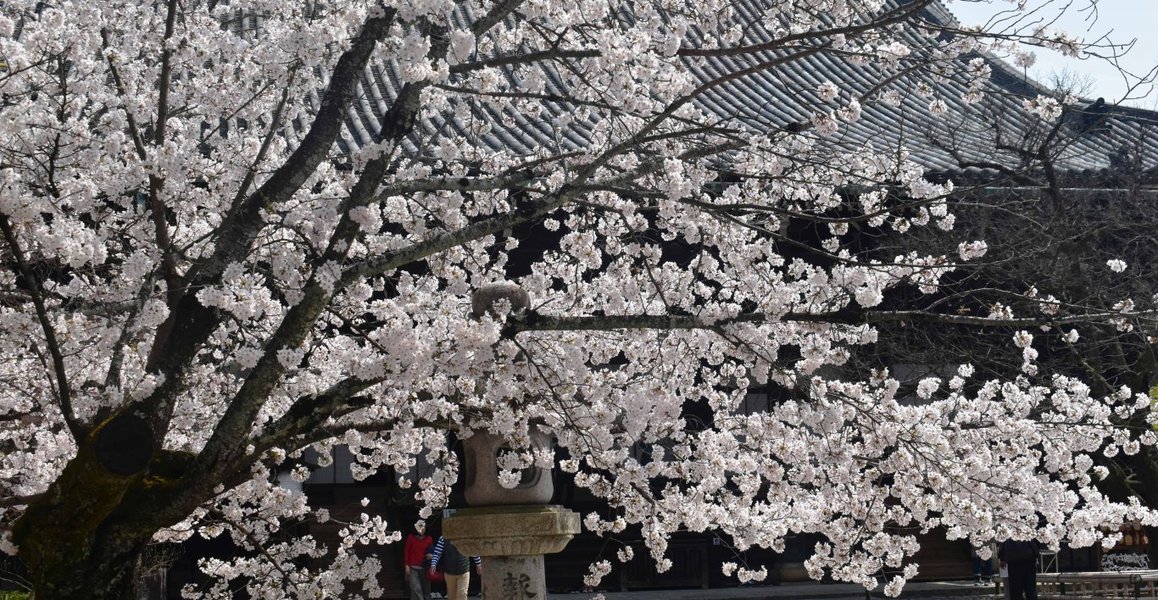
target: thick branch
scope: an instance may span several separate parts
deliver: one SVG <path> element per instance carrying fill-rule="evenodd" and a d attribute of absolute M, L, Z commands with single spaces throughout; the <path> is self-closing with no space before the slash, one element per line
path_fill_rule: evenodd
<path fill-rule="evenodd" d="M 71 393 L 62 352 L 45 305 L 41 281 L 28 263 L 23 251 L 16 238 L 7 215 L 0 214 L 0 229 L 11 252 L 21 275 L 27 282 L 37 317 L 45 337 L 45 341 L 52 359 L 52 366 L 55 373 L 55 384 L 57 400 L 63 417 L 74 439 L 79 441 L 86 435 L 86 431 L 76 418 L 71 399 Z"/>
<path fill-rule="evenodd" d="M 167 208 L 160 196 L 165 182 L 159 175 L 149 174 L 149 197 L 157 247 L 161 255 L 162 272 L 166 281 L 171 305 L 179 298 L 181 283 L 173 257 L 167 220 Z M 172 76 L 172 50 L 169 43 L 173 36 L 178 0 L 169 0 L 167 8 L 161 65 L 158 84 L 157 118 L 154 127 L 154 145 L 161 148 L 165 141 L 169 108 L 169 93 Z"/>
<path fill-rule="evenodd" d="M 571 182 L 533 202 L 529 201 L 515 208 L 512 212 L 497 214 L 457 230 L 438 235 L 376 258 L 367 260 L 344 271 L 339 283 L 341 288 L 361 278 L 377 275 L 420 260 L 432 255 L 486 236 L 495 234 L 544 216 L 578 197 L 590 193 L 592 184 L 584 183 L 617 152 L 622 151 L 629 142 L 624 142 L 577 172 Z M 596 186 L 613 186 L 625 182 L 637 180 L 645 175 L 658 171 L 664 165 L 661 160 L 643 162 L 639 167 L 616 176 L 598 181 Z M 714 155 L 738 147 L 732 142 L 685 152 L 679 157 L 684 160 Z M 509 180 L 513 187 L 518 186 L 517 179 Z M 641 132 L 631 139 L 637 140 L 644 136 Z M 531 176 L 523 176 L 522 181 L 529 182 Z M 462 180 L 464 187 L 473 180 Z"/>
<path fill-rule="evenodd" d="M 230 210 L 219 228 L 213 255 L 202 264 L 198 273 L 189 275 L 190 282 L 171 314 L 172 332 L 166 339 L 157 339 L 156 364 L 150 366 L 166 375 L 164 383 L 146 400 L 141 412 L 150 418 L 154 431 L 165 431 L 176 397 L 184 385 L 181 374 L 206 339 L 215 329 L 220 319 L 216 312 L 201 305 L 194 295 L 196 290 L 217 283 L 225 269 L 234 262 L 241 262 L 248 253 L 263 223 L 261 211 L 272 204 L 289 198 L 296 192 L 328 154 L 341 129 L 347 106 L 355 99 L 361 74 L 379 40 L 386 36 L 393 21 L 394 11 L 387 11 L 384 16 L 368 19 L 349 49 L 338 59 L 312 125 L 295 152 L 247 199 Z"/>
<path fill-rule="evenodd" d="M 420 260 L 437 253 L 459 246 L 476 239 L 495 234 L 523 223 L 546 215 L 584 192 L 572 186 L 564 186 L 555 192 L 547 195 L 537 202 L 529 202 L 511 212 L 498 214 L 454 231 L 439 235 L 377 258 L 371 259 L 347 269 L 342 275 L 339 285 L 343 287 L 361 278 L 383 273 Z"/>
<path fill-rule="evenodd" d="M 507 190 L 524 187 L 528 182 L 530 178 L 523 174 L 483 178 L 470 177 L 448 178 L 438 178 L 406 181 L 394 183 L 381 188 L 371 202 L 380 202 L 391 196 L 410 194 L 421 192 L 454 191 L 462 192 L 487 191 L 503 189 Z"/>
<path fill-rule="evenodd" d="M 122 331 L 112 349 L 104 384 L 106 388 L 121 387 L 121 375 L 124 356 L 130 339 L 135 332 L 131 326 L 151 295 L 155 279 L 151 276 L 147 276 L 139 288 L 135 300 L 130 309 L 129 313 L 124 320 Z"/>
<path fill-rule="evenodd" d="M 521 5 L 526 0 L 504 0 L 495 6 L 485 15 L 477 20 L 471 25 L 470 30 L 476 37 L 480 36 L 488 31 L 497 24 L 502 21 Z"/>
<path fill-rule="evenodd" d="M 214 254 L 203 267 L 203 271 L 197 283 L 213 282 L 229 264 L 243 260 L 262 225 L 261 210 L 275 203 L 286 200 L 296 193 L 326 157 L 340 132 L 346 115 L 346 109 L 356 97 L 361 74 L 379 40 L 386 36 L 393 21 L 394 11 L 386 11 L 387 15 L 368 19 L 354 43 L 338 60 L 331 75 L 330 84 L 323 96 L 311 127 L 290 157 L 247 199 L 231 209 L 218 229 L 217 241 Z"/>
<path fill-rule="evenodd" d="M 373 405 L 373 399 L 356 395 L 386 379 L 364 380 L 348 378 L 335 384 L 319 395 L 300 398 L 278 419 L 264 428 L 264 433 L 253 443 L 255 455 L 259 455 L 269 449 L 283 445 L 295 437 L 316 430 L 341 409 Z"/>
<path fill-rule="evenodd" d="M 110 32 L 106 29 L 101 29 L 102 48 L 108 68 L 119 98 L 124 102 L 128 97 L 123 80 L 116 66 L 117 59 L 110 46 L 109 38 Z M 130 136 L 133 142 L 136 153 L 142 161 L 146 159 L 147 155 L 143 137 L 132 111 L 125 109 L 124 113 Z"/>
<path fill-rule="evenodd" d="M 571 51 L 553 49 L 516 55 L 501 55 L 481 60 L 456 64 L 449 68 L 449 73 L 458 74 L 490 67 L 497 67 L 531 63 L 549 60 L 592 58 L 600 56 L 600 52 L 596 50 L 571 50 Z"/>
<path fill-rule="evenodd" d="M 229 403 L 225 412 L 197 459 L 194 469 L 199 472 L 209 472 L 219 476 L 235 467 L 232 463 L 245 452 L 236 441 L 245 438 L 253 420 L 288 367 L 284 364 L 279 355 L 282 350 L 298 348 L 310 333 L 318 317 L 329 303 L 334 289 L 322 281 L 329 276 L 324 266 L 341 262 L 349 250 L 350 242 L 358 233 L 358 226 L 350 217 L 347 207 L 330 240 L 328 248 L 319 262 L 323 267 L 315 270 L 303 291 L 303 298 L 291 308 L 265 346 L 263 355 Z M 369 162 L 344 205 L 348 206 L 363 204 L 372 196 L 385 174 L 389 159 L 386 154 Z M 393 128 L 400 138 L 406 131 L 388 123 L 383 126 L 384 130 Z M 396 115 L 397 119 L 408 120 L 405 115 Z"/>
<path fill-rule="evenodd" d="M 44 497 L 44 494 L 33 494 L 35 495 L 21 496 L 17 496 L 5 498 L 0 498 L 0 508 L 3 508 L 19 506 L 25 506 L 37 501 Z"/>
<path fill-rule="evenodd" d="M 840 311 L 811 313 L 792 312 L 776 315 L 761 313 L 745 313 L 726 318 L 704 319 L 695 316 L 673 315 L 554 316 L 531 312 L 510 318 L 504 329 L 504 334 L 510 336 L 527 331 L 601 331 L 655 329 L 673 330 L 688 329 L 714 329 L 733 324 L 759 324 L 781 322 L 794 322 L 856 325 L 886 323 L 926 323 L 984 328 L 1027 328 L 1084 323 L 1106 322 L 1125 317 L 1158 317 L 1158 313 L 1134 313 L 1124 314 L 1113 312 L 1093 313 L 1060 317 L 999 318 L 933 313 L 922 311 L 866 311 L 858 309 L 848 309 Z"/>
<path fill-rule="evenodd" d="M 329 302 L 335 288 L 324 281 L 329 276 L 320 269 L 315 271 L 303 292 L 303 298 L 291 308 L 266 346 L 264 354 L 232 400 L 197 460 L 194 469 L 198 471 L 221 471 L 231 469 L 233 461 L 243 455 L 236 441 L 244 438 L 254 419 L 267 397 L 287 368 L 278 356 L 280 351 L 300 346 Z M 350 216 L 350 208 L 366 204 L 375 194 L 388 170 L 391 153 L 383 153 L 367 163 L 353 189 L 340 208 L 341 217 L 320 263 L 324 266 L 341 263 L 360 229 Z M 377 141 L 396 144 L 411 132 L 420 109 L 421 92 L 428 83 L 410 83 L 403 88 L 383 120 Z M 522 0 L 513 0 L 502 4 L 478 22 L 485 25 L 478 33 L 498 22 Z M 443 58 L 447 49 L 447 43 L 444 36 L 431 47 L 430 58 Z"/>
<path fill-rule="evenodd" d="M 231 207 L 238 206 L 244 200 L 257 176 L 259 167 L 264 160 L 273 142 L 277 137 L 282 123 L 284 111 L 288 103 L 297 70 L 296 65 L 290 72 L 287 83 L 283 91 L 280 99 L 272 114 L 269 127 L 258 151 L 251 162 L 231 204 Z"/>

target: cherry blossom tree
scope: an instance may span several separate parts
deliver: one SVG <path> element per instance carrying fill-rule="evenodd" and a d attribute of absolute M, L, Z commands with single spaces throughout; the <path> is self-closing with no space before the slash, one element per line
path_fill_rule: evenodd
<path fill-rule="evenodd" d="M 1158 380 L 1154 344 L 1158 273 L 1149 258 L 1158 252 L 1158 241 L 1150 234 L 1158 223 L 1151 209 L 1156 127 L 1149 114 L 1124 108 L 1113 126 L 1090 108 L 1098 102 L 1071 102 L 1027 131 L 1006 132 L 995 115 L 975 125 L 992 132 L 996 142 L 1021 166 L 965 159 L 952 144 L 952 124 L 938 138 L 960 159 L 959 167 L 990 168 L 987 174 L 958 177 L 958 188 L 950 202 L 959 231 L 971 239 L 987 240 L 984 247 L 966 251 L 984 251 L 984 258 L 956 271 L 951 283 L 944 282 L 937 294 L 909 295 L 906 308 L 966 316 L 986 314 L 996 307 L 1019 314 L 1038 313 L 1061 315 L 1101 313 L 1115 315 L 1113 319 L 1078 321 L 1069 326 L 1040 329 L 1051 341 L 1038 347 L 1044 354 L 1035 360 L 1053 372 L 1084 374 L 1099 393 L 1108 393 L 1123 384 L 1141 391 Z M 1024 361 L 1016 347 L 1002 348 L 983 336 L 952 336 L 937 345 L 919 327 L 890 330 L 884 337 L 898 336 L 897 343 L 877 340 L 893 360 L 926 365 L 947 364 L 954 357 L 979 355 L 979 342 L 993 346 L 983 361 L 991 372 L 1018 373 Z M 920 233 L 883 242 L 878 252 L 889 254 L 918 250 L 935 253 L 952 252 L 952 238 Z M 1085 139 L 1097 135 L 1107 159 L 1103 168 L 1068 172 L 1059 163 Z"/>
<path fill-rule="evenodd" d="M 222 597 L 240 585 L 259 598 L 338 597 L 351 586 L 375 597 L 379 562 L 356 552 L 361 545 L 398 539 L 397 525 L 369 515 L 346 526 L 337 548 L 280 533 L 286 523 L 328 517 L 277 481 L 279 471 L 304 480 L 301 452 L 343 443 L 355 451 L 360 473 L 411 468 L 420 457 L 439 468 L 416 484 L 425 515 L 444 504 L 459 472 L 445 435 L 488 430 L 511 438 L 506 468 L 557 465 L 609 503 L 611 514 L 586 515 L 585 527 L 600 533 L 638 524 L 660 570 L 671 533 L 720 529 L 739 546 L 781 547 L 790 532 L 821 534 L 809 571 L 875 587 L 877 571 L 898 568 L 917 546 L 894 526 L 936 527 L 979 543 L 1008 535 L 1081 545 L 1102 540 L 1102 526 L 1155 516 L 1135 503 L 1112 503 L 1090 485 L 1098 453 L 1137 452 L 1155 433 L 1121 426 L 1127 416 L 1153 421 L 1149 398 L 1127 386 L 1100 393 L 1076 376 L 1034 368 L 1034 327 L 1119 318 L 1121 311 L 956 316 L 889 308 L 889 297 L 911 289 L 932 295 L 961 262 L 984 257 L 984 241 L 953 237 L 954 253 L 873 256 L 848 233 L 865 227 L 952 232 L 951 183 L 929 181 L 904 147 L 832 144 L 872 104 L 894 102 L 911 76 L 957 81 L 965 101 L 976 102 L 990 89 L 984 68 L 959 69 L 980 51 L 1020 52 L 1021 42 L 1077 51 L 1077 42 L 1047 30 L 989 36 L 930 20 L 934 1 L 820 0 L 621 2 L 526 0 L 283 2 L 236 0 L 49 2 L 15 0 L 0 7 L 0 257 L 0 448 L 0 547 L 26 566 L 38 599 L 127 598 L 150 543 L 228 535 L 245 553 L 200 565 L 217 582 L 188 596 Z M 973 330 L 992 330 L 1024 356 L 1027 367 L 1012 377 L 988 377 L 963 360 L 949 376 L 920 383 L 920 403 L 902 401 L 900 382 L 886 371 L 857 370 L 848 358 L 887 329 L 922 319 L 954 319 Z M 876 68 L 881 80 L 853 93 L 840 82 L 817 83 L 797 120 L 770 125 L 739 110 L 708 110 L 713 93 L 816 56 Z M 786 400 L 748 414 L 739 406 L 751 386 L 776 387 Z M 534 429 L 552 433 L 568 459 L 528 449 Z M 687 402 L 704 403 L 712 418 L 693 427 L 683 413 Z M 920 89 L 934 116 L 959 99 Z M 886 589 L 895 594 L 917 568 L 910 564 Z M 470 306 L 478 291 L 498 296 L 478 311 Z M 761 578 L 764 571 L 738 569 L 741 579 Z"/>
<path fill-rule="evenodd" d="M 1085 378 L 1097 394 L 1105 394 L 1124 385 L 1139 391 L 1158 384 L 1158 328 L 1154 316 L 1158 295 L 1158 272 L 1150 258 L 1158 253 L 1158 239 L 1151 234 L 1158 225 L 1153 205 L 1155 122 L 1149 112 L 1106 105 L 1099 100 L 1074 101 L 1065 88 L 1053 92 L 1055 111 L 1029 128 L 1013 132 L 1003 124 L 996 101 L 969 124 L 966 115 L 944 124 L 932 139 L 961 160 L 958 166 L 990 169 L 984 176 L 957 177 L 958 189 L 949 203 L 957 219 L 956 231 L 972 239 L 987 239 L 985 258 L 958 269 L 937 293 L 894 296 L 889 302 L 913 310 L 966 317 L 989 314 L 996 307 L 1022 315 L 1038 313 L 1056 316 L 1093 313 L 1114 314 L 1114 319 L 1077 321 L 1059 327 L 1048 324 L 1035 330 L 1034 361 L 1027 364 L 1021 348 L 1002 344 L 1002 331 L 966 336 L 968 328 L 951 321 L 927 320 L 910 327 L 883 330 L 872 353 L 858 353 L 863 369 L 904 363 L 915 380 L 971 356 L 976 367 L 994 376 L 1015 376 L 1026 367 Z M 1151 446 L 1136 454 L 1099 457 L 1095 462 L 1109 468 L 1111 475 L 1098 486 L 1115 497 L 1139 496 L 1150 506 L 1158 506 L 1154 491 L 1158 476 L 1158 460 Z M 986 131 L 1019 168 L 992 159 L 980 160 L 964 157 L 967 148 L 956 142 L 968 127 Z M 892 254 L 916 249 L 934 253 L 952 252 L 950 237 L 921 234 L 891 239 L 878 251 Z M 1074 172 L 1061 166 L 1064 156 L 1090 150 L 1078 148 L 1093 137 L 1098 143 L 1105 167 Z"/>

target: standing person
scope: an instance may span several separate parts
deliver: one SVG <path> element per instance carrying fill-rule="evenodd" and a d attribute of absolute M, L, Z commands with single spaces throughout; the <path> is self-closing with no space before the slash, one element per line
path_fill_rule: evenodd
<path fill-rule="evenodd" d="M 430 600 L 430 581 L 427 576 L 426 570 L 432 558 L 433 539 L 425 533 L 425 524 L 420 520 L 415 526 L 413 531 L 408 534 L 404 543 L 403 564 L 410 600 Z"/>
<path fill-rule="evenodd" d="M 470 566 L 472 562 L 481 577 L 482 571 L 481 558 L 476 556 L 468 558 L 460 552 L 453 543 L 440 536 L 434 547 L 430 568 L 435 571 L 441 564 L 447 587 L 447 600 L 467 600 L 470 575 Z"/>
<path fill-rule="evenodd" d="M 1007 569 L 1010 595 L 1010 600 L 1037 600 L 1036 587 L 1036 578 L 1039 549 L 1036 540 L 1018 541 L 1010 539 L 1005 541 L 999 546 L 998 555 L 1001 567 Z"/>
<path fill-rule="evenodd" d="M 991 584 L 992 574 L 992 556 L 988 559 L 983 559 L 979 556 L 977 548 L 972 548 L 972 569 L 975 585 L 987 585 Z"/>

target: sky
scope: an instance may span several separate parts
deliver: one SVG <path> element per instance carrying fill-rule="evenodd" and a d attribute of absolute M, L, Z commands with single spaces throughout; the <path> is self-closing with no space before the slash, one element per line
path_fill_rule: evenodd
<path fill-rule="evenodd" d="M 1119 62 L 1125 70 L 1140 76 L 1149 73 L 1158 66 L 1158 0 L 1027 0 L 1031 8 L 1041 8 L 1036 14 L 1047 21 L 1061 15 L 1054 26 L 1090 43 L 1108 35 L 1107 40 L 1120 44 L 1136 41 L 1134 46 Z M 1127 85 L 1115 68 L 1106 61 L 1091 57 L 1080 60 L 1042 49 L 1036 49 L 1037 62 L 1029 69 L 1029 76 L 1044 83 L 1049 83 L 1054 74 L 1069 72 L 1089 80 L 1091 86 L 1082 96 L 1089 98 L 1103 97 L 1109 102 L 1122 102 L 1127 105 L 1158 110 L 1158 85 L 1152 83 L 1136 88 L 1127 97 Z M 947 0 L 946 5 L 963 24 L 984 24 L 994 15 L 1015 5 L 1017 0 Z M 1096 7 L 1096 19 L 1092 18 L 1094 11 L 1088 9 L 1092 2 Z"/>

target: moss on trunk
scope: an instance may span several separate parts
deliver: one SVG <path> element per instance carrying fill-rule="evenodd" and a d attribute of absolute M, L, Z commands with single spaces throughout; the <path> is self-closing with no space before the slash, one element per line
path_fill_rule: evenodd
<path fill-rule="evenodd" d="M 150 514 L 156 508 L 148 505 L 158 497 L 155 493 L 173 480 L 148 475 L 143 463 L 137 472 L 126 473 L 119 455 L 110 469 L 109 455 L 102 450 L 101 432 L 118 419 L 114 417 L 97 428 L 81 443 L 77 454 L 47 491 L 31 505 L 14 525 L 13 540 L 18 546 L 18 557 L 28 569 L 37 600 L 127 599 L 131 596 L 139 557 L 158 526 Z M 152 443 L 138 438 L 137 443 Z"/>

